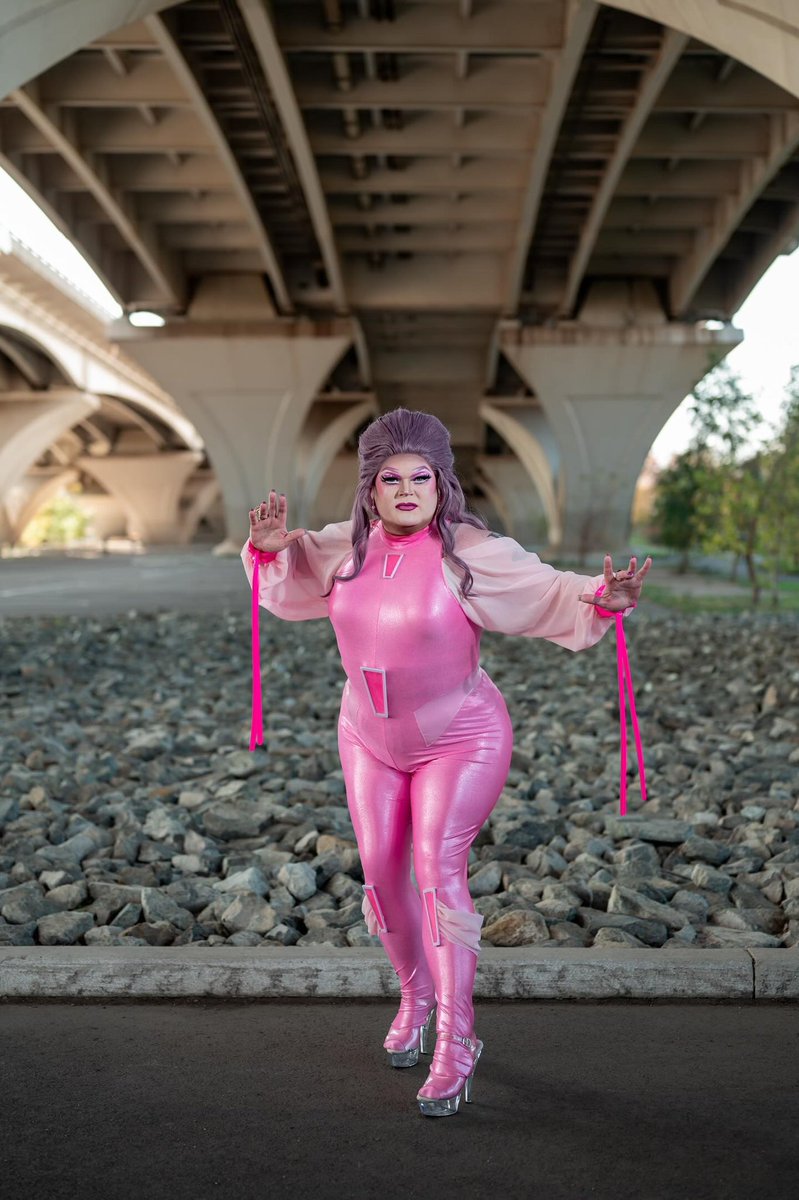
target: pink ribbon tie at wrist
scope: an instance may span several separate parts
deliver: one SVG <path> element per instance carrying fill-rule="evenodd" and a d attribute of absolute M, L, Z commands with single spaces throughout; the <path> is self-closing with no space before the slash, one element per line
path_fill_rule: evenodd
<path fill-rule="evenodd" d="M 629 659 L 623 624 L 624 613 L 612 611 L 595 605 L 596 613 L 602 617 L 615 617 L 619 697 L 620 721 L 620 809 L 621 816 L 626 813 L 627 732 L 625 694 L 625 683 L 628 691 L 630 713 L 634 734 L 639 772 L 642 801 L 646 801 L 646 789 L 644 759 L 639 727 L 636 711 Z M 605 587 L 604 583 L 594 592 L 595 597 L 603 594 Z M 636 605 L 631 605 L 627 612 Z"/>
<path fill-rule="evenodd" d="M 259 616 L 259 599 L 260 589 L 259 570 L 260 564 L 273 561 L 277 556 L 277 552 L 260 551 L 250 540 L 248 548 L 253 563 L 251 613 L 252 679 L 252 704 L 251 727 L 249 750 L 254 751 L 257 744 L 264 745 L 263 724 L 260 649 Z"/>

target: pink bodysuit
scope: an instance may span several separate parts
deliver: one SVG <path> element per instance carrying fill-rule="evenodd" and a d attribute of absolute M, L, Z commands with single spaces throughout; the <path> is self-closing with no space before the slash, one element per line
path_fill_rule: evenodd
<path fill-rule="evenodd" d="M 473 591 L 465 600 L 459 596 L 460 573 L 441 557 L 442 545 L 432 525 L 410 536 L 393 536 L 373 521 L 362 571 L 350 582 L 336 581 L 327 597 L 333 574 L 351 571 L 351 524 L 348 520 L 305 535 L 274 556 L 260 553 L 260 579 L 253 599 L 284 620 L 330 617 L 346 674 L 339 719 L 339 747 L 349 806 L 364 873 L 364 915 L 370 932 L 379 936 L 402 984 L 402 1014 L 412 1025 L 438 1000 L 437 1028 L 468 1037 L 473 1033 L 472 993 L 483 917 L 475 912 L 467 881 L 468 849 L 496 804 L 507 777 L 512 752 L 512 728 L 504 698 L 478 662 L 482 629 L 548 639 L 575 651 L 597 643 L 611 623 L 577 596 L 596 593 L 604 578 L 557 571 L 508 537 L 494 538 L 464 523 L 455 527 L 455 551 L 468 565 L 474 578 Z M 254 559 L 248 542 L 241 552 L 248 578 L 253 581 Z M 410 879 L 411 860 L 419 891 Z"/>

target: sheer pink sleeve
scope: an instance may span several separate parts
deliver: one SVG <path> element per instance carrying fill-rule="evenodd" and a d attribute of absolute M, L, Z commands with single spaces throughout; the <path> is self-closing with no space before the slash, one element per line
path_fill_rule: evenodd
<path fill-rule="evenodd" d="M 328 599 L 325 594 L 331 586 L 333 577 L 351 552 L 351 521 L 326 525 L 319 533 L 309 532 L 276 553 L 269 553 L 257 550 L 248 539 L 242 549 L 241 556 L 251 591 L 252 707 L 249 750 L 253 751 L 264 742 L 259 619 L 259 604 L 282 619 L 301 620 L 326 617 L 328 613 Z"/>
<path fill-rule="evenodd" d="M 508 634 L 544 638 L 574 651 L 587 648 L 598 642 L 612 624 L 616 626 L 621 735 L 620 744 L 620 812 L 626 814 L 627 777 L 627 732 L 625 702 L 625 687 L 628 692 L 638 760 L 642 800 L 646 800 L 644 756 L 635 706 L 629 660 L 622 620 L 635 606 L 618 613 L 578 600 L 581 594 L 602 595 L 605 587 L 604 576 L 587 577 L 568 571 L 558 571 L 508 537 L 492 538 L 472 527 L 460 525 L 455 534 L 455 551 L 468 565 L 474 578 L 474 591 L 464 600 L 459 596 L 460 573 L 443 559 L 444 575 L 468 617 L 482 628 Z"/>
<path fill-rule="evenodd" d="M 474 578 L 473 591 L 465 600 L 459 597 L 460 572 L 444 559 L 443 566 L 445 576 L 467 616 L 483 629 L 514 635 L 544 638 L 574 651 L 591 647 L 603 637 L 611 623 L 598 614 L 595 607 L 579 600 L 580 594 L 594 594 L 604 581 L 603 575 L 589 577 L 569 571 L 559 571 L 509 537 L 494 538 L 471 526 L 459 525 L 455 537 L 455 551 L 467 564 Z"/>
<path fill-rule="evenodd" d="M 259 604 L 280 618 L 294 621 L 321 618 L 328 616 L 328 601 L 324 593 L 330 589 L 333 577 L 352 550 L 351 535 L 352 521 L 327 524 L 319 533 L 310 531 L 278 552 L 272 561 L 261 561 L 259 571 Z M 241 550 L 241 558 L 251 587 L 255 561 L 249 551 L 249 538 Z"/>

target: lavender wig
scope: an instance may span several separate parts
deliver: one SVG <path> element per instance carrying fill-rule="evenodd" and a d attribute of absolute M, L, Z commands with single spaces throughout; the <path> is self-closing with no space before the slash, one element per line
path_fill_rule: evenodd
<path fill-rule="evenodd" d="M 358 440 L 359 478 L 352 510 L 353 572 L 346 576 L 337 574 L 333 578 L 344 582 L 355 578 L 363 567 L 372 517 L 371 491 L 380 468 L 389 457 L 400 454 L 414 453 L 424 458 L 435 471 L 439 500 L 432 524 L 442 544 L 442 556 L 448 559 L 464 573 L 459 590 L 464 598 L 470 593 L 474 580 L 465 562 L 454 553 L 454 537 L 451 523 L 464 523 L 480 529 L 487 529 L 486 521 L 468 511 L 466 499 L 454 470 L 454 460 L 448 429 L 435 415 L 399 407 L 385 414 L 371 423 Z"/>

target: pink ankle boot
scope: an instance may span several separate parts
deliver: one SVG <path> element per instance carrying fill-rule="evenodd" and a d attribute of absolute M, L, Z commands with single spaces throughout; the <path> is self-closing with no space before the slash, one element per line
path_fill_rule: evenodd
<path fill-rule="evenodd" d="M 457 1113 L 461 1094 L 466 1102 L 471 1102 L 472 1081 L 477 1062 L 483 1049 L 483 1042 L 473 1036 L 469 1038 L 446 1032 L 439 1032 L 430 1072 L 425 1083 L 416 1095 L 421 1114 L 431 1116 L 445 1116 Z"/>
<path fill-rule="evenodd" d="M 362 909 L 369 933 L 379 937 L 400 981 L 402 999 L 398 1012 L 383 1043 L 392 1067 L 409 1067 L 417 1064 L 420 1053 L 427 1053 L 430 1047 L 431 1027 L 436 1007 L 435 989 L 424 952 L 421 931 L 421 903 L 419 909 L 419 925 L 408 930 L 388 930 L 376 886 L 364 885 L 365 894 Z"/>
<path fill-rule="evenodd" d="M 461 1094 L 467 1102 L 471 1101 L 472 1077 L 484 1044 L 475 1035 L 472 996 L 479 950 L 482 915 L 464 908 L 454 908 L 442 900 L 439 887 L 432 886 L 421 891 L 426 918 L 424 925 L 424 945 L 437 996 L 437 1042 L 429 1076 L 417 1096 L 421 1114 L 431 1116 L 445 1116 L 457 1113 Z"/>
<path fill-rule="evenodd" d="M 383 1044 L 388 1053 L 391 1067 L 405 1067 L 417 1065 L 420 1054 L 428 1053 L 432 1036 L 431 1028 L 436 1008 L 434 999 L 427 1007 L 420 1021 L 418 1009 L 407 1008 L 404 995 L 399 1011 Z"/>

